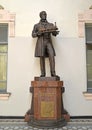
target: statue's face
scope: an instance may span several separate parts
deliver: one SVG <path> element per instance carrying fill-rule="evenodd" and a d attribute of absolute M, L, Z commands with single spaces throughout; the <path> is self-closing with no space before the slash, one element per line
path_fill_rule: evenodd
<path fill-rule="evenodd" d="M 40 17 L 41 17 L 42 20 L 46 20 L 47 16 L 48 15 L 44 12 L 42 12 Z"/>

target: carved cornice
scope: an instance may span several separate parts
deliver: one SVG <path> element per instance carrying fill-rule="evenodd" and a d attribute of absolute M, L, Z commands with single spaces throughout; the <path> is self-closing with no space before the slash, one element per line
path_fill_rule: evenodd
<path fill-rule="evenodd" d="M 92 9 L 92 5 L 88 8 L 91 9 Z"/>
<path fill-rule="evenodd" d="M 79 30 L 78 34 L 79 32 L 79 37 L 83 37 L 81 38 L 85 37 L 85 24 L 88 23 L 92 23 L 92 9 L 88 9 L 90 10 L 87 10 L 78 14 L 78 32 Z"/>
<path fill-rule="evenodd" d="M 7 23 L 9 28 L 8 27 L 9 31 L 9 35 L 10 37 L 14 37 L 15 35 L 15 13 L 11 13 L 8 11 L 4 9 L 0 9 L 0 23 Z"/>
<path fill-rule="evenodd" d="M 0 9 L 4 9 L 5 8 L 1 5 L 0 4 Z"/>

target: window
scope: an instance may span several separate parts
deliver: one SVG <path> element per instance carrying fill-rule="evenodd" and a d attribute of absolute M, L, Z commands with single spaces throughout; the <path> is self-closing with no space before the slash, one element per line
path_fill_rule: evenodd
<path fill-rule="evenodd" d="M 11 94 L 10 92 L 7 92 L 7 67 L 8 57 L 7 59 L 8 53 L 8 36 L 9 38 L 11 37 L 15 37 L 15 18 L 16 14 L 14 13 L 10 13 L 10 12 L 6 10 L 0 5 L 1 6 L 0 11 L 0 100 L 8 99 Z"/>
<path fill-rule="evenodd" d="M 92 10 L 90 7 L 89 9 L 82 12 L 83 11 L 79 12 L 78 17 L 78 34 L 80 38 L 85 38 L 86 40 L 86 56 L 87 70 L 87 92 L 83 92 L 83 94 L 86 98 L 87 99 L 91 99 L 92 101 Z M 86 71 L 85 74 L 86 76 Z"/>
<path fill-rule="evenodd" d="M 0 24 L 0 92 L 6 92 L 7 86 L 7 60 L 8 46 L 8 24 Z"/>
<path fill-rule="evenodd" d="M 86 24 L 85 28 L 86 38 L 86 50 L 87 64 L 87 90 L 88 92 L 92 92 L 92 24 Z"/>

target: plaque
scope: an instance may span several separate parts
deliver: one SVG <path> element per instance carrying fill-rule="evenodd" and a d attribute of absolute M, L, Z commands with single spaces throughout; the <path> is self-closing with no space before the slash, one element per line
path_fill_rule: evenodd
<path fill-rule="evenodd" d="M 46 117 L 50 118 L 49 117 L 53 118 L 54 116 L 54 102 L 52 101 L 47 101 L 49 102 L 43 101 L 41 101 L 41 117 L 45 117 L 48 118 Z"/>

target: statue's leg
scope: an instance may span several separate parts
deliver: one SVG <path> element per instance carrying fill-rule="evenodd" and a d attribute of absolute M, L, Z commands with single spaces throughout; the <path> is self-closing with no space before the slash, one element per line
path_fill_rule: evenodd
<path fill-rule="evenodd" d="M 41 73 L 41 77 L 44 77 L 46 73 L 45 70 L 45 57 L 41 56 L 40 59 L 40 65 Z"/>
<path fill-rule="evenodd" d="M 47 44 L 47 52 L 49 56 L 49 60 L 50 66 L 51 76 L 56 76 L 55 69 L 55 64 L 54 51 L 51 44 L 49 44 L 51 43 Z"/>
<path fill-rule="evenodd" d="M 49 59 L 50 65 L 51 76 L 56 76 L 55 69 L 55 60 L 54 56 L 49 55 Z"/>

